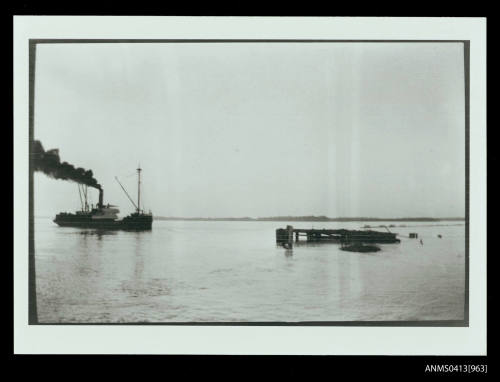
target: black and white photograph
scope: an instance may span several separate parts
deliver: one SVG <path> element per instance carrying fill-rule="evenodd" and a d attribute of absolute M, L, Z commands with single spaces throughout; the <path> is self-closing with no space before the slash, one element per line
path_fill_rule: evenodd
<path fill-rule="evenodd" d="M 468 327 L 470 323 L 470 257 L 475 256 L 470 250 L 470 65 L 471 47 L 468 39 L 248 38 L 53 38 L 49 35 L 30 39 L 24 50 L 28 51 L 29 101 L 29 125 L 23 126 L 30 139 L 22 144 L 29 148 L 29 253 L 23 255 L 28 265 L 28 319 L 30 325 L 153 325 L 305 326 Z"/>

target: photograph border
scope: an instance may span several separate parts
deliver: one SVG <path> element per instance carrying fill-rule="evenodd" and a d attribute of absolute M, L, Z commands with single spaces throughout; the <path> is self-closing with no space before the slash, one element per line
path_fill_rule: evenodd
<path fill-rule="evenodd" d="M 470 163 L 469 157 L 470 143 L 470 40 L 449 40 L 443 39 L 433 40 L 355 39 L 351 40 L 341 39 L 80 39 L 29 39 L 29 154 L 29 202 L 28 289 L 28 325 L 63 325 L 76 326 L 80 325 L 91 326 L 180 326 L 332 326 L 391 327 L 469 327 L 469 200 L 470 184 L 469 179 L 470 173 L 469 169 Z M 64 323 L 54 322 L 40 323 L 37 318 L 36 280 L 34 221 L 33 182 L 34 178 L 33 159 L 30 148 L 34 139 L 36 48 L 38 44 L 99 44 L 102 43 L 218 43 L 463 43 L 464 53 L 465 139 L 465 256 L 464 320 L 456 320 L 380 321 L 306 321 L 278 322 L 274 321 L 252 322 L 159 322 L 124 322 L 114 323 L 100 322 Z"/>

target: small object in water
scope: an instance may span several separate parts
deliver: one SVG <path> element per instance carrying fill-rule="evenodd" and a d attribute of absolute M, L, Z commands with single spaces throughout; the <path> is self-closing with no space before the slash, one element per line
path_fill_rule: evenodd
<path fill-rule="evenodd" d="M 438 238 L 442 238 L 442 235 L 440 234 L 437 235 Z"/>
<path fill-rule="evenodd" d="M 354 244 L 343 246 L 342 245 L 341 250 L 355 252 L 375 252 L 380 251 L 380 248 L 374 245 L 364 245 L 361 243 L 356 243 Z"/>
<path fill-rule="evenodd" d="M 409 238 L 418 238 L 418 233 L 409 233 Z"/>
<path fill-rule="evenodd" d="M 423 245 L 423 242 L 421 238 L 420 240 L 420 244 Z"/>

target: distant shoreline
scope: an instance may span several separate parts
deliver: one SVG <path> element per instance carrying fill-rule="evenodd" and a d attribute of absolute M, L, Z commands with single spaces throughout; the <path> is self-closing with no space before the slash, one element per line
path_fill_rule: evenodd
<path fill-rule="evenodd" d="M 253 218 L 247 217 L 232 217 L 212 218 L 196 217 L 192 218 L 184 217 L 171 217 L 155 216 L 153 220 L 174 221 L 263 221 L 286 222 L 297 222 L 304 221 L 309 222 L 313 221 L 318 222 L 378 222 L 382 221 L 401 222 L 429 222 L 452 221 L 465 221 L 465 218 L 457 217 L 434 218 L 426 217 L 385 218 L 365 217 L 356 217 L 350 218 L 346 217 L 330 218 L 323 216 L 288 216 L 266 217 Z"/>
<path fill-rule="evenodd" d="M 192 218 L 188 217 L 175 217 L 153 216 L 154 220 L 163 221 L 251 221 L 260 222 L 264 221 L 285 222 L 357 222 L 429 222 L 454 221 L 465 221 L 465 218 L 461 217 L 446 217 L 442 218 L 420 217 L 388 218 L 364 217 L 355 217 L 351 218 L 347 217 L 331 218 L 320 216 L 293 216 L 261 217 L 257 218 L 243 217 L 226 217 L 218 218 L 196 217 Z M 35 216 L 35 218 L 54 218 L 51 216 Z"/>

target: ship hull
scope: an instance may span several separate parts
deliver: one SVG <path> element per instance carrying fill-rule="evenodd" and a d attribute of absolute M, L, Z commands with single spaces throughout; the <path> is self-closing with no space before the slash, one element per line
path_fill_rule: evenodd
<path fill-rule="evenodd" d="M 88 228 L 94 229 L 117 230 L 152 230 L 152 215 L 134 214 L 128 216 L 121 220 L 101 219 L 93 219 L 92 216 L 81 216 L 74 214 L 58 214 L 54 220 L 55 223 L 61 227 Z"/>

